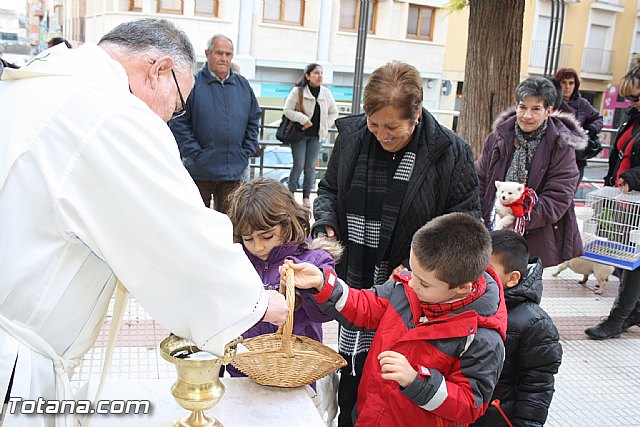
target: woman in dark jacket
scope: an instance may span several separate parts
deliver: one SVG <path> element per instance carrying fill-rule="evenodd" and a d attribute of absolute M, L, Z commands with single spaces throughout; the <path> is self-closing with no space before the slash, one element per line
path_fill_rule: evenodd
<path fill-rule="evenodd" d="M 422 79 L 419 72 L 411 65 L 395 61 L 374 70 L 364 91 L 364 115 L 346 117 L 336 121 L 339 134 L 324 177 L 319 184 L 317 197 L 314 202 L 314 234 L 322 233 L 341 241 L 346 250 L 341 261 L 336 267 L 339 276 L 352 286 L 361 289 L 385 282 L 391 274 L 407 269 L 411 239 L 415 231 L 431 219 L 445 213 L 457 211 L 479 216 L 478 182 L 470 149 L 466 142 L 442 126 L 422 107 Z M 350 426 L 361 372 L 374 332 L 356 332 L 340 329 L 339 350 L 350 364 L 342 370 L 339 390 L 340 426 Z"/>
<path fill-rule="evenodd" d="M 579 179 L 574 150 L 586 147 L 587 138 L 580 126 L 572 116 L 561 113 L 550 115 L 558 91 L 547 78 L 533 77 L 522 82 L 516 89 L 516 110 L 510 109 L 500 115 L 494 124 L 492 133 L 488 137 L 476 165 L 480 186 L 480 193 L 483 219 L 488 227 L 492 228 L 496 192 L 495 181 L 515 181 L 523 184 L 537 192 L 538 200 L 526 225 L 525 237 L 532 257 L 540 257 L 544 267 L 556 265 L 566 260 L 582 255 L 583 249 L 574 211 L 573 197 Z"/>
<path fill-rule="evenodd" d="M 589 140 L 591 141 L 596 139 L 603 126 L 603 117 L 586 99 L 582 97 L 579 91 L 580 84 L 580 80 L 575 70 L 571 68 L 561 68 L 556 72 L 555 77 L 562 87 L 563 100 L 558 110 L 563 112 L 573 114 L 581 126 L 587 133 Z M 583 157 L 585 152 L 579 150 L 576 154 L 576 160 L 580 174 L 579 179 L 582 179 L 587 162 Z"/>
<path fill-rule="evenodd" d="M 620 95 L 625 97 L 630 104 L 629 108 L 625 112 L 624 120 L 611 147 L 609 158 L 609 169 L 604 181 L 606 185 L 620 187 L 621 191 L 626 192 L 633 190 L 640 190 L 640 127 L 638 123 L 640 119 L 640 63 L 637 63 L 622 79 L 618 91 Z M 585 330 L 586 335 L 594 339 L 606 339 L 619 336 L 622 332 L 634 325 L 640 325 L 640 268 L 632 271 L 625 270 L 622 274 L 618 295 L 607 319 L 595 326 Z"/>

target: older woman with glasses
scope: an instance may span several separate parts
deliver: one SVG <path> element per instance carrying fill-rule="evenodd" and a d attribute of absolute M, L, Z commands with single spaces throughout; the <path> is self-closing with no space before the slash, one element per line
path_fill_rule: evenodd
<path fill-rule="evenodd" d="M 618 130 L 615 140 L 611 145 L 608 170 L 605 180 L 605 185 L 619 187 L 623 193 L 640 189 L 640 126 L 638 122 L 640 118 L 640 60 L 633 66 L 622 79 L 618 91 L 619 95 L 624 96 L 629 103 L 629 107 L 625 111 L 623 123 Z M 640 268 L 632 271 L 623 271 L 617 297 L 608 317 L 596 326 L 586 329 L 585 333 L 591 338 L 600 340 L 616 337 L 633 325 L 640 325 Z"/>
<path fill-rule="evenodd" d="M 526 226 L 525 236 L 532 257 L 540 257 L 544 267 L 555 265 L 582 254 L 583 250 L 575 215 L 573 198 L 578 180 L 578 169 L 575 159 L 575 149 L 582 149 L 586 146 L 587 138 L 582 128 L 571 114 L 550 115 L 558 94 L 556 88 L 547 78 L 532 77 L 520 83 L 515 90 L 516 107 L 506 111 L 498 117 L 479 157 L 476 164 L 480 185 L 480 193 L 483 218 L 488 227 L 492 227 L 496 192 L 495 181 L 511 181 L 524 184 L 537 193 L 538 201 Z"/>

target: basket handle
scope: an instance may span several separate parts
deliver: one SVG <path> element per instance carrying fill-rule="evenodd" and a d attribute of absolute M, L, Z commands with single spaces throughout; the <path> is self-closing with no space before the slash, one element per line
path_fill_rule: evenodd
<path fill-rule="evenodd" d="M 294 318 L 295 291 L 294 278 L 294 272 L 292 269 L 288 269 L 286 273 L 285 280 L 286 287 L 284 290 L 282 284 L 280 286 L 280 293 L 284 293 L 288 306 L 289 311 L 287 319 L 283 325 L 279 327 L 277 334 L 282 334 L 281 347 L 281 351 L 285 353 L 287 357 L 294 357 L 291 340 Z"/>

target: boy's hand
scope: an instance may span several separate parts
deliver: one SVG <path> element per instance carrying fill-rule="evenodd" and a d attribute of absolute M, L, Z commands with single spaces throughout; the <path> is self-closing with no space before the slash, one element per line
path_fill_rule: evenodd
<path fill-rule="evenodd" d="M 393 351 L 383 351 L 378 355 L 378 359 L 381 366 L 382 376 L 383 379 L 396 381 L 400 386 L 405 387 L 409 386 L 413 382 L 417 375 L 417 373 L 409 363 L 404 355 Z"/>
<path fill-rule="evenodd" d="M 320 291 L 324 284 L 324 279 L 322 271 L 314 265 L 309 263 L 303 263 L 297 264 L 290 260 L 285 260 L 284 264 L 278 268 L 281 276 L 281 285 L 286 285 L 285 278 L 287 270 L 292 269 L 294 272 L 294 283 L 297 288 L 306 289 L 312 289 L 314 288 Z"/>

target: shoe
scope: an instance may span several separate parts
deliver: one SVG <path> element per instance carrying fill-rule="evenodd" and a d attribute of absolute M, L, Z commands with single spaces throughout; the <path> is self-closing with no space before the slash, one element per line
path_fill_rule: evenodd
<path fill-rule="evenodd" d="M 310 209 L 311 207 L 310 199 L 308 198 L 303 198 L 303 203 L 302 203 L 304 207 Z"/>
<path fill-rule="evenodd" d="M 603 340 L 611 338 L 616 338 L 620 336 L 622 332 L 622 328 L 617 328 L 613 326 L 608 318 L 596 326 L 588 328 L 584 331 L 586 335 L 593 339 L 599 340 Z"/>
<path fill-rule="evenodd" d="M 640 326 L 640 321 L 639 321 L 632 315 L 626 319 L 625 320 L 622 325 L 622 332 L 626 332 L 630 327 L 635 326 Z"/>

